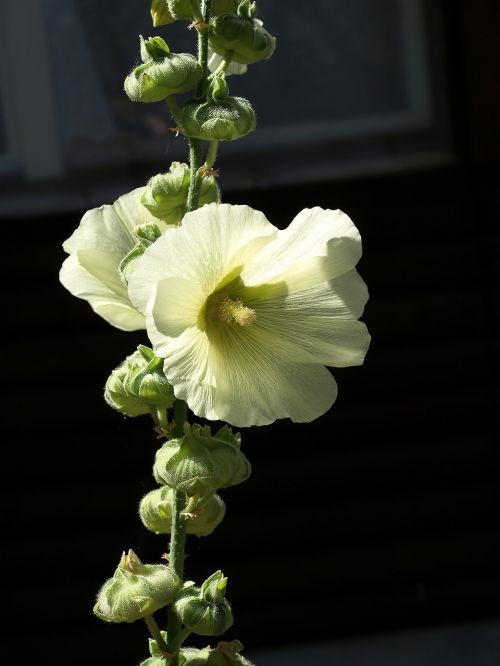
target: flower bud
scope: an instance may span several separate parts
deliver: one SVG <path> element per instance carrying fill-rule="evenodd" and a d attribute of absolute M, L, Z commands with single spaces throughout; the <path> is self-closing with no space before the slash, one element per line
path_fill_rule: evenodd
<path fill-rule="evenodd" d="M 256 118 L 255 113 L 249 101 L 243 98 L 229 96 L 226 82 L 223 74 L 213 77 L 206 101 L 195 99 L 188 100 L 180 109 L 178 120 L 183 132 L 190 137 L 213 141 L 228 141 L 237 139 L 256 129 Z"/>
<path fill-rule="evenodd" d="M 274 52 L 276 44 L 276 40 L 263 26 L 262 22 L 254 18 L 256 10 L 255 3 L 243 3 L 238 6 L 238 15 L 230 14 L 224 14 L 214 18 L 211 22 L 212 29 L 209 34 L 209 40 L 210 48 L 221 56 L 242 64 L 250 64 L 270 58 Z"/>
<path fill-rule="evenodd" d="M 156 224 L 147 223 L 139 225 L 132 230 L 137 239 L 137 243 L 121 261 L 118 268 L 123 283 L 126 286 L 135 267 L 135 262 L 145 251 L 145 250 L 161 236 L 161 231 Z"/>
<path fill-rule="evenodd" d="M 132 417 L 153 412 L 159 408 L 168 409 L 172 407 L 174 399 L 173 389 L 167 381 L 163 372 L 163 359 L 156 357 L 151 349 L 143 345 L 139 345 L 136 352 L 126 358 L 124 362 L 112 372 L 106 383 L 104 397 L 109 406 L 126 415 Z"/>
<path fill-rule="evenodd" d="M 179 93 L 186 92 L 195 88 L 202 75 L 202 70 L 196 58 L 190 54 L 172 54 L 163 39 L 159 37 L 150 38 L 145 41 L 141 35 L 141 55 L 143 63 L 132 70 L 125 80 L 124 85 L 125 91 L 131 100 L 144 103 L 163 101 L 166 97 Z"/>
<path fill-rule="evenodd" d="M 240 449 L 240 434 L 234 435 L 228 426 L 222 427 L 213 437 L 208 426 L 186 425 L 184 436 L 168 440 L 157 452 L 153 469 L 154 477 L 158 483 L 182 490 L 189 496 L 206 496 L 221 488 L 239 484 L 249 477 L 251 468 L 249 462 Z"/>
<path fill-rule="evenodd" d="M 141 203 L 153 216 L 164 221 L 168 224 L 179 224 L 187 211 L 187 203 L 190 181 L 190 171 L 188 165 L 180 162 L 173 162 L 168 172 L 163 174 L 157 174 L 150 179 L 141 197 Z M 208 176 L 202 178 L 199 205 L 220 202 L 220 196 L 215 176 Z"/>
<path fill-rule="evenodd" d="M 129 550 L 127 554 L 123 553 L 122 557 L 113 577 L 106 582 L 98 593 L 97 600 L 93 610 L 98 617 L 108 622 L 125 622 L 130 623 L 145 617 L 172 602 L 176 593 L 180 586 L 180 581 L 172 569 L 165 565 L 144 565 L 133 551 Z"/>
<path fill-rule="evenodd" d="M 163 486 L 146 494 L 140 502 L 139 511 L 141 520 L 146 528 L 158 534 L 170 534 L 172 519 L 173 489 L 167 486 Z M 197 505 L 193 511 L 185 514 L 187 533 L 201 537 L 210 535 L 224 518 L 226 507 L 219 495 L 212 494 Z"/>
<path fill-rule="evenodd" d="M 219 635 L 225 632 L 233 623 L 233 618 L 231 608 L 225 597 L 225 593 L 227 582 L 221 571 L 217 571 L 204 582 L 201 588 L 195 587 L 193 582 L 187 582 L 177 595 L 174 605 L 175 610 L 182 622 L 195 633 L 201 635 Z"/>

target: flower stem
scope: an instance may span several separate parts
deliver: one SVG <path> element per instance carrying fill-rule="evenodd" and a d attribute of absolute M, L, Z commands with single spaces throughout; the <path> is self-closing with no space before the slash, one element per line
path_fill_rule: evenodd
<path fill-rule="evenodd" d="M 155 620 L 153 615 L 148 616 L 144 616 L 144 620 L 153 638 L 157 643 L 161 651 L 167 652 L 167 645 L 165 641 Z"/>
<path fill-rule="evenodd" d="M 198 172 L 202 164 L 202 149 L 200 140 L 192 137 L 188 137 L 190 153 L 190 184 L 188 196 L 187 209 L 188 212 L 195 210 L 199 205 L 199 199 L 202 180 L 202 175 Z M 197 96 L 202 97 L 206 94 L 208 83 L 207 73 L 208 51 L 208 41 L 209 33 L 208 29 L 198 29 L 198 61 L 202 70 L 202 76 L 197 89 Z M 201 9 L 204 23 L 209 24 L 211 15 L 211 4 L 212 0 L 202 0 Z"/>
<path fill-rule="evenodd" d="M 184 423 L 186 422 L 187 412 L 187 404 L 182 400 L 176 400 L 174 404 L 174 417 L 175 425 L 171 432 L 172 437 L 181 437 L 184 433 Z"/>
<path fill-rule="evenodd" d="M 190 160 L 190 185 L 188 194 L 187 209 L 188 212 L 192 211 L 198 208 L 199 204 L 199 199 L 201 188 L 202 176 L 199 172 L 199 169 L 202 165 L 202 149 L 201 140 L 189 137 L 188 140 L 190 152 L 189 158 Z"/>
<path fill-rule="evenodd" d="M 218 145 L 218 141 L 210 141 L 209 148 L 206 157 L 204 167 L 208 170 L 212 168 L 215 163 L 217 157 Z"/>
<path fill-rule="evenodd" d="M 181 514 L 186 504 L 186 496 L 184 492 L 176 489 L 173 494 L 172 517 L 169 566 L 183 582 L 185 549 L 186 529 L 186 518 Z M 180 639 L 181 622 L 171 606 L 168 612 L 168 627 L 167 631 L 168 641 L 168 649 L 175 652 L 174 648 L 182 642 Z"/>

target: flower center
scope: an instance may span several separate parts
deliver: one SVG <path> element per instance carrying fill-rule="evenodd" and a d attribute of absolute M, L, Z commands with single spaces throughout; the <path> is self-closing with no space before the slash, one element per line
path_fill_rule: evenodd
<path fill-rule="evenodd" d="M 256 319 L 256 313 L 253 309 L 246 306 L 243 303 L 240 299 L 236 298 L 225 297 L 218 305 L 218 309 L 217 314 L 220 319 L 228 323 L 236 323 L 244 327 L 252 325 Z"/>

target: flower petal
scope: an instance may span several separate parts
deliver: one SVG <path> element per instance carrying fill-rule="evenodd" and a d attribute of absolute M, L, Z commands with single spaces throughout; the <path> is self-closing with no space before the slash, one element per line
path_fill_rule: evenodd
<path fill-rule="evenodd" d="M 112 205 L 106 205 L 87 211 L 83 217 L 78 228 L 63 244 L 63 249 L 68 253 L 72 253 L 78 250 L 89 249 L 97 249 L 114 257 L 119 264 L 125 255 L 133 248 L 137 240 L 132 232 L 135 227 L 151 219 L 151 215 L 140 203 L 140 196 L 145 188 L 138 188 L 121 197 Z"/>
<path fill-rule="evenodd" d="M 371 339 L 364 324 L 355 320 L 361 315 L 368 296 L 366 286 L 355 269 L 344 275 L 329 282 L 296 292 L 288 293 L 285 283 L 278 283 L 275 289 L 264 289 L 244 288 L 237 294 L 246 305 L 254 310 L 257 316 L 255 326 L 280 339 L 285 340 L 294 348 L 290 350 L 291 357 L 303 362 L 314 362 L 339 367 L 362 364 Z"/>
<path fill-rule="evenodd" d="M 205 297 L 198 285 L 182 278 L 173 278 L 160 281 L 153 290 L 148 308 L 147 326 L 149 337 L 154 347 L 156 356 L 165 357 L 164 371 L 169 382 L 173 385 L 176 397 L 187 401 L 191 409 L 197 414 L 202 414 L 211 420 L 217 418 L 212 409 L 215 380 L 208 366 L 208 337 L 197 325 L 198 314 Z"/>
<path fill-rule="evenodd" d="M 326 412 L 337 398 L 337 387 L 335 381 L 326 368 L 316 364 L 293 362 L 289 344 L 281 339 L 275 339 L 253 326 L 236 333 L 223 335 L 217 339 L 210 338 L 209 363 L 215 376 L 216 386 L 213 410 L 219 419 L 239 427 L 268 424 L 279 418 L 288 418 L 296 422 L 309 422 Z"/>
<path fill-rule="evenodd" d="M 107 255 L 88 250 L 73 254 L 64 261 L 60 273 L 60 280 L 64 287 L 75 296 L 89 301 L 93 310 L 111 324 L 123 330 L 136 330 L 145 328 L 145 319 L 142 314 L 133 308 L 128 299 L 126 290 L 119 280 L 117 266 L 112 267 L 113 259 Z M 97 255 L 97 261 L 93 273 L 88 271 L 89 254 L 93 256 Z M 110 282 L 112 287 L 101 281 L 102 275 L 110 275 Z"/>
<path fill-rule="evenodd" d="M 184 216 L 181 227 L 168 230 L 137 260 L 134 271 L 129 282 L 129 294 L 133 304 L 144 313 L 154 285 L 164 278 L 181 276 L 200 285 L 206 295 L 210 294 L 221 281 L 240 267 L 262 247 L 271 241 L 277 231 L 261 212 L 254 210 L 247 206 L 233 206 L 226 204 L 208 204 Z"/>
<path fill-rule="evenodd" d="M 306 209 L 297 215 L 288 228 L 278 232 L 278 237 L 261 251 L 245 268 L 241 276 L 244 282 L 249 285 L 286 281 L 292 290 L 308 287 L 340 276 L 353 268 L 361 256 L 361 240 L 358 230 L 347 215 L 339 210 L 325 210 L 318 207 L 311 209 Z"/>

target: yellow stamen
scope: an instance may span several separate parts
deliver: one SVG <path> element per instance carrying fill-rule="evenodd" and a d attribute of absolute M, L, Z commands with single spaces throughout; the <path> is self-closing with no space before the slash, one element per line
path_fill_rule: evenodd
<path fill-rule="evenodd" d="M 240 299 L 231 299 L 227 297 L 222 301 L 220 303 L 218 313 L 220 318 L 228 323 L 232 323 L 234 322 L 244 327 L 252 325 L 256 319 L 256 314 L 254 310 L 244 305 Z"/>

